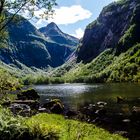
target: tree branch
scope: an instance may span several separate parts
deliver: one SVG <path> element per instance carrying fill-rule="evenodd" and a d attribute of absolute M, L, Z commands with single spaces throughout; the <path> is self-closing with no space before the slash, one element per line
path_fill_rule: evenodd
<path fill-rule="evenodd" d="M 23 4 L 22 5 L 12 16 L 0 29 L 0 32 L 13 20 L 17 14 L 17 12 L 18 14 L 20 10 L 21 12 L 21 9 L 30 1 L 27 1 Z"/>

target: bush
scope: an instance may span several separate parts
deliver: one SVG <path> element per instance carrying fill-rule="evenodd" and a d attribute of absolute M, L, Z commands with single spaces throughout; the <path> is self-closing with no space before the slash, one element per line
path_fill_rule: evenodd
<path fill-rule="evenodd" d="M 49 125 L 45 123 L 40 123 L 40 120 L 36 119 L 31 119 L 27 121 L 27 120 L 28 119 L 17 116 L 16 117 L 12 115 L 10 111 L 1 107 L 0 108 L 0 139 L 3 140 L 34 140 L 32 139 L 41 140 L 58 140 L 58 132 L 56 128 L 52 125 Z"/>
<path fill-rule="evenodd" d="M 18 79 L 13 76 L 8 72 L 4 70 L 0 69 L 0 90 L 14 90 L 19 87 L 21 86 Z"/>

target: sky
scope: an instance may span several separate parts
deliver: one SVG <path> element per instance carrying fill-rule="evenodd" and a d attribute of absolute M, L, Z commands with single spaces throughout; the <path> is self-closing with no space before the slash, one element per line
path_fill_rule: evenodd
<path fill-rule="evenodd" d="M 38 28 L 46 26 L 47 24 L 51 22 L 55 22 L 58 26 L 63 32 L 74 36 L 78 38 L 80 38 L 83 36 L 84 32 L 85 29 L 87 25 L 95 20 L 96 20 L 104 6 L 106 6 L 110 3 L 117 0 L 57 0 L 58 6 L 56 7 L 54 7 L 55 12 L 52 19 L 51 17 L 49 20 L 41 19 L 37 21 L 31 21 L 32 23 L 33 24 Z M 36 17 L 37 16 L 43 11 L 38 11 L 40 12 L 35 13 Z"/>

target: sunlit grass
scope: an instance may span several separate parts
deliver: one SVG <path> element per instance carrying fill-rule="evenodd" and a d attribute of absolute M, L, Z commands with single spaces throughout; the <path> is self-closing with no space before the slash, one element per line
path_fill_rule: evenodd
<path fill-rule="evenodd" d="M 51 114 L 52 115 L 48 114 L 43 113 L 45 114 L 39 114 L 31 118 L 27 119 L 26 124 L 29 126 L 33 133 L 38 129 L 43 132 L 42 133 L 42 134 L 46 132 L 48 135 L 49 133 L 50 132 L 56 134 L 57 134 L 60 140 L 124 140 L 126 139 L 118 135 L 111 134 L 108 132 L 102 129 L 95 126 L 95 125 L 84 123 L 78 122 L 80 121 L 68 120 L 64 119 L 64 117 L 62 116 Z"/>

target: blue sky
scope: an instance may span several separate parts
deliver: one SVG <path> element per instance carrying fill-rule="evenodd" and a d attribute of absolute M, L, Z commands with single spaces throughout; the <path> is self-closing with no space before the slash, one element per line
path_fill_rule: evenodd
<path fill-rule="evenodd" d="M 54 8 L 56 12 L 53 18 L 54 19 L 49 19 L 48 21 L 41 19 L 35 23 L 32 23 L 38 28 L 48 25 L 48 22 L 55 22 L 63 32 L 73 35 L 79 38 L 82 37 L 84 31 L 86 26 L 97 18 L 103 7 L 116 0 L 57 0 L 58 6 Z"/>

